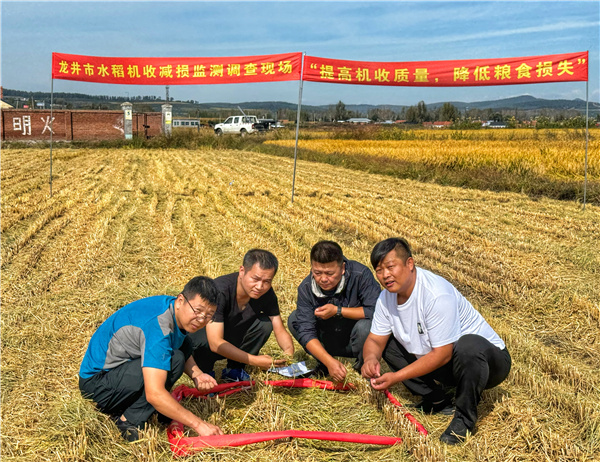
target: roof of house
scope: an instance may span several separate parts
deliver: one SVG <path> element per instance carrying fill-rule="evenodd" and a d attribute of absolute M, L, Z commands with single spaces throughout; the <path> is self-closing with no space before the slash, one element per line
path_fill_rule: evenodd
<path fill-rule="evenodd" d="M 452 122 L 448 121 L 436 121 L 434 122 L 423 122 L 423 126 L 448 126 L 452 125 Z"/>

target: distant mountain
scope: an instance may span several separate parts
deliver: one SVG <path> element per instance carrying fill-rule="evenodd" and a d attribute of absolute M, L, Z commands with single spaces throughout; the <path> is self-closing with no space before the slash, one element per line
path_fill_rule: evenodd
<path fill-rule="evenodd" d="M 455 101 L 449 101 L 430 103 L 426 103 L 427 109 L 436 109 L 445 103 L 449 102 L 462 111 L 469 109 L 517 110 L 530 111 L 547 109 L 562 110 L 574 110 L 584 113 L 586 109 L 586 101 L 579 99 L 570 100 L 562 99 L 551 100 L 538 98 L 528 95 L 520 96 L 488 101 L 467 102 Z M 363 113 L 367 113 L 371 110 L 384 107 L 398 113 L 409 106 L 397 105 L 384 105 L 354 104 L 346 104 L 346 109 Z M 590 113 L 598 113 L 600 107 L 600 103 L 590 102 L 589 105 Z"/>
<path fill-rule="evenodd" d="M 455 101 L 448 101 L 460 110 L 473 109 L 500 111 L 523 111 L 530 117 L 544 110 L 551 111 L 575 112 L 585 114 L 586 102 L 580 99 L 567 100 L 563 99 L 548 100 L 527 95 L 488 101 L 467 102 Z M 219 117 L 238 112 L 238 105 L 245 111 L 255 112 L 257 115 L 280 112 L 280 116 L 284 114 L 291 118 L 291 112 L 296 110 L 297 104 L 279 101 L 253 101 L 237 103 L 214 102 L 204 103 L 189 101 L 171 101 L 175 115 L 184 115 L 202 112 L 215 114 Z M 75 109 L 109 109 L 118 110 L 126 98 L 115 96 L 91 95 L 76 93 L 62 93 L 54 93 L 54 102 L 65 107 Z M 36 101 L 44 101 L 49 108 L 50 94 L 46 92 L 28 92 L 3 88 L 4 101 L 25 104 L 31 103 L 32 99 Z M 359 114 L 366 115 L 371 111 L 377 109 L 388 109 L 398 114 L 410 106 L 406 105 L 378 105 L 345 103 L 346 110 Z M 129 99 L 134 105 L 134 110 L 153 111 L 161 111 L 160 106 L 165 102 L 158 96 L 133 96 Z M 322 114 L 332 111 L 337 102 L 324 105 L 302 105 L 303 111 L 310 114 Z M 590 117 L 600 113 L 600 104 L 596 102 L 589 102 Z M 425 103 L 430 111 L 442 106 L 445 102 Z"/>
<path fill-rule="evenodd" d="M 551 100 L 538 98 L 527 95 L 520 96 L 490 101 L 483 101 L 467 103 L 455 101 L 449 101 L 461 111 L 467 108 L 488 109 L 512 109 L 531 110 L 552 109 L 585 111 L 586 107 L 586 101 L 579 99 L 570 100 L 562 99 Z M 443 106 L 444 102 L 430 104 L 432 108 Z M 595 105 L 597 110 L 597 103 L 590 102 L 590 109 Z"/>
<path fill-rule="evenodd" d="M 564 99 L 553 100 L 538 98 L 528 95 L 488 101 L 465 102 L 457 101 L 448 101 L 462 111 L 469 109 L 511 110 L 538 111 L 545 109 L 585 112 L 586 108 L 586 101 L 579 99 L 568 100 Z M 239 104 L 225 103 L 203 103 L 199 106 L 210 108 L 237 108 L 238 104 L 243 109 L 275 110 L 280 109 L 296 110 L 297 105 L 293 103 L 279 102 L 244 102 Z M 346 110 L 367 114 L 370 110 L 386 108 L 395 112 L 400 112 L 410 106 L 406 105 L 381 105 L 359 104 L 346 104 Z M 325 112 L 337 103 L 315 106 L 302 105 L 303 109 L 309 112 Z M 600 112 L 600 104 L 595 102 L 589 102 L 590 115 Z M 427 109 L 436 109 L 446 102 L 436 102 L 434 103 L 426 103 Z"/>
<path fill-rule="evenodd" d="M 203 109 L 232 109 L 237 110 L 238 106 L 245 110 L 262 110 L 266 111 L 289 110 L 297 111 L 297 104 L 279 101 L 268 101 L 266 102 L 252 102 L 230 103 L 217 102 L 215 103 L 198 103 L 197 106 Z M 307 111 L 323 112 L 329 109 L 330 105 L 313 106 L 302 104 L 302 108 Z"/>

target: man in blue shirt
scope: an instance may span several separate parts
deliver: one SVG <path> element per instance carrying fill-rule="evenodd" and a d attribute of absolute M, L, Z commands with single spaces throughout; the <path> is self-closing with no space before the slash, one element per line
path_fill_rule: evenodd
<path fill-rule="evenodd" d="M 111 315 L 97 330 L 92 337 L 80 368 L 79 377 L 79 386 L 83 396 L 92 399 L 101 411 L 114 417 L 115 422 L 125 440 L 132 441 L 139 439 L 138 432 L 155 412 L 189 426 L 200 435 L 223 434 L 218 427 L 202 420 L 181 406 L 168 392 L 184 372 L 192 379 L 199 390 L 209 390 L 217 384 L 213 377 L 200 371 L 191 354 L 191 348 L 185 334 L 195 332 L 204 327 L 211 319 L 216 308 L 218 292 L 212 279 L 200 276 L 189 281 L 178 296 L 155 296 L 132 302 Z"/>

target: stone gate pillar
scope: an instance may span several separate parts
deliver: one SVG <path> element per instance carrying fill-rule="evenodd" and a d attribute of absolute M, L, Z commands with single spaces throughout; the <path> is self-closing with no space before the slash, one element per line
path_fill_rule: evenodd
<path fill-rule="evenodd" d="M 172 132 L 172 105 L 168 104 L 164 104 L 161 106 L 162 110 L 162 131 L 165 136 L 170 137 Z"/>
<path fill-rule="evenodd" d="M 123 102 L 121 106 L 123 110 L 123 126 L 125 139 L 132 139 L 132 131 L 133 133 L 132 126 L 132 103 L 128 102 Z"/>

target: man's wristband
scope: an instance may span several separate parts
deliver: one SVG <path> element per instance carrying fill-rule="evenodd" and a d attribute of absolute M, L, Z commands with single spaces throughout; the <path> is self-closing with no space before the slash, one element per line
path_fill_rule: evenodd
<path fill-rule="evenodd" d="M 338 303 L 337 306 L 337 312 L 336 316 L 341 318 L 342 316 L 343 318 L 342 313 L 342 307 L 341 303 Z"/>

